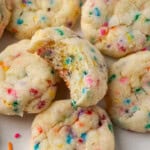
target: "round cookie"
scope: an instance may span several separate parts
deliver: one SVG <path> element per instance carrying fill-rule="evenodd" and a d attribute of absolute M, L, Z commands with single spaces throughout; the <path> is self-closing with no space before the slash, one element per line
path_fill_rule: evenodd
<path fill-rule="evenodd" d="M 25 41 L 22 41 L 7 47 L 0 55 L 0 114 L 11 115 L 17 115 L 22 116 L 24 112 L 31 113 L 38 113 L 42 111 L 47 108 L 53 99 L 54 99 L 56 91 L 56 78 L 54 70 L 50 66 L 46 61 L 36 54 L 29 53 L 26 48 L 28 47 L 29 41 L 27 40 L 23 40 Z"/>
<path fill-rule="evenodd" d="M 66 100 L 61 100 L 63 101 L 55 101 L 47 110 L 36 116 L 35 120 L 33 121 L 32 128 L 32 145 L 31 149 L 34 150 L 69 150 L 114 150 L 115 145 L 112 125 L 105 111 L 99 107 L 97 106 L 90 107 L 86 108 L 78 108 L 75 112 L 73 109 L 70 104 L 70 102 Z"/>
<path fill-rule="evenodd" d="M 11 14 L 12 4 L 12 0 L 0 0 L 0 39 L 6 27 L 9 22 Z"/>
<path fill-rule="evenodd" d="M 107 102 L 107 108 L 114 122 L 121 127 L 125 129 L 134 131 L 139 132 L 150 132 L 150 51 L 145 51 L 147 52 L 139 52 L 123 58 L 113 64 L 110 70 L 110 76 L 108 81 L 109 87 L 108 94 L 106 98 Z"/>
<path fill-rule="evenodd" d="M 31 38 L 34 33 L 39 29 L 47 27 L 64 25 L 69 27 L 73 27 L 77 21 L 80 15 L 81 8 L 82 2 L 81 0 L 32 0 L 15 0 L 15 4 L 13 12 L 10 23 L 8 29 L 10 31 L 15 34 L 17 38 L 22 39 L 27 38 Z"/>
<path fill-rule="evenodd" d="M 30 51 L 36 52 L 41 56 L 49 61 L 54 68 L 58 71 L 60 76 L 63 78 L 67 85 L 70 90 L 72 102 L 73 107 L 81 106 L 85 107 L 97 104 L 99 100 L 103 98 L 106 92 L 107 88 L 107 69 L 106 64 L 103 57 L 97 49 L 86 40 L 82 39 L 69 29 L 65 27 L 55 27 L 51 28 L 46 28 L 42 30 L 37 31 L 35 35 L 32 38 L 31 42 Z"/>
<path fill-rule="evenodd" d="M 87 0 L 84 5 L 82 9 L 81 26 L 83 32 L 86 38 L 92 42 L 101 52 L 109 56 L 119 58 L 131 53 L 137 52 L 138 51 L 147 50 L 150 46 L 150 1 L 148 0 Z"/>

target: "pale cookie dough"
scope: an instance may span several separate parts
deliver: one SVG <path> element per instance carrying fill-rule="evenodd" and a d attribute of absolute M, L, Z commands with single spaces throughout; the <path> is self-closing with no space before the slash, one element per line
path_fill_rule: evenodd
<path fill-rule="evenodd" d="M 79 38 L 74 32 L 69 29 L 65 27 L 54 27 L 52 28 L 47 28 L 36 32 L 31 41 L 30 51 L 36 52 L 44 58 L 48 60 L 52 65 L 59 73 L 59 75 L 63 78 L 67 85 L 70 90 L 72 102 L 73 107 L 81 106 L 85 107 L 97 104 L 104 96 L 106 92 L 107 88 L 107 67 L 103 57 L 97 49 L 93 46 L 86 40 Z"/>
<path fill-rule="evenodd" d="M 23 40 L 25 41 L 22 41 L 7 47 L 0 55 L 0 114 L 11 115 L 17 115 L 22 116 L 24 112 L 31 113 L 38 113 L 42 111 L 48 107 L 53 99 L 54 99 L 56 91 L 56 81 L 57 81 L 54 70 L 50 66 L 46 61 L 36 54 L 34 54 L 27 52 L 27 50 L 29 42 L 28 40 Z"/>
<path fill-rule="evenodd" d="M 0 39 L 5 29 L 9 22 L 11 14 L 12 4 L 12 0 L 0 0 Z"/>
<path fill-rule="evenodd" d="M 83 32 L 86 38 L 92 42 L 101 52 L 109 56 L 119 58 L 131 53 L 133 53 L 139 51 L 143 51 L 147 50 L 150 46 L 150 0 L 87 0 L 84 5 L 82 9 L 81 26 Z"/>
<path fill-rule="evenodd" d="M 60 101 L 55 101 L 47 110 L 40 114 L 36 116 L 35 120 L 33 121 L 32 128 L 32 145 L 31 149 L 34 150 L 114 150 L 115 145 L 112 125 L 105 111 L 99 107 L 97 106 L 90 107 L 86 108 L 78 108 L 75 112 L 73 109 L 70 104 L 71 103 L 67 100 L 64 100 Z"/>
<path fill-rule="evenodd" d="M 123 58 L 113 64 L 110 70 L 110 76 L 108 82 L 109 86 L 108 95 L 106 98 L 107 102 L 107 108 L 111 117 L 116 124 L 125 129 L 138 132 L 150 132 L 150 52 L 148 51 L 146 52 L 139 52 Z"/>
<path fill-rule="evenodd" d="M 13 12 L 10 23 L 8 29 L 8 30 L 15 34 L 17 38 L 22 39 L 27 38 L 31 38 L 34 33 L 39 29 L 47 27 L 64 25 L 68 27 L 73 27 L 76 23 L 80 15 L 81 8 L 82 2 L 81 0 L 14 0 L 15 4 Z"/>

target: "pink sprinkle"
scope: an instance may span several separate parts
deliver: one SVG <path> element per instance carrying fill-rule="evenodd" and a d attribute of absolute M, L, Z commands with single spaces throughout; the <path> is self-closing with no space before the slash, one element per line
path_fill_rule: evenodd
<path fill-rule="evenodd" d="M 146 47 L 142 49 L 142 51 L 146 51 L 148 49 Z"/>
<path fill-rule="evenodd" d="M 19 138 L 22 136 L 18 133 L 17 132 L 14 136 L 14 138 L 18 139 Z"/>
<path fill-rule="evenodd" d="M 105 22 L 103 25 L 103 26 L 108 27 L 108 22 Z"/>
<path fill-rule="evenodd" d="M 87 84 L 90 86 L 92 86 L 93 82 L 94 82 L 92 78 L 88 76 L 87 76 L 85 80 L 86 80 Z"/>
<path fill-rule="evenodd" d="M 30 91 L 31 94 L 36 95 L 38 94 L 38 90 L 33 88 L 31 88 Z"/>
<path fill-rule="evenodd" d="M 128 82 L 128 78 L 126 77 L 122 77 L 122 79 L 121 77 L 119 81 L 123 84 L 127 83 Z"/>
<path fill-rule="evenodd" d="M 108 32 L 108 31 L 107 27 L 102 27 L 100 30 L 100 35 L 103 36 L 107 34 Z"/>

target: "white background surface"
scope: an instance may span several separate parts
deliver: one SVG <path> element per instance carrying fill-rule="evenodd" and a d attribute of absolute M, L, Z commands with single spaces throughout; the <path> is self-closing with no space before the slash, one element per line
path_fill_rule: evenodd
<path fill-rule="evenodd" d="M 22 118 L 18 117 L 12 117 L 4 116 L 0 115 L 0 150 L 7 150 L 7 145 L 8 141 L 11 141 L 13 143 L 14 149 L 12 150 L 30 150 L 30 129 L 32 121 L 34 117 L 35 116 L 28 115 L 26 115 Z M 116 146 L 116 150 L 150 150 L 150 134 L 139 134 L 123 130 L 116 127 L 115 128 Z M 5 33 L 4 37 L 0 40 L 0 50 L 2 50 L 9 44 L 15 42 L 15 40 L 10 34 L 6 33 Z M 64 90 L 65 87 L 61 87 L 63 86 L 61 85 L 58 90 L 57 93 L 57 99 L 62 98 L 62 93 L 67 90 L 66 89 Z M 20 133 L 22 135 L 21 138 L 17 139 L 14 138 L 14 134 L 16 133 Z M 67 92 L 64 97 L 63 95 L 63 98 L 67 97 Z"/>

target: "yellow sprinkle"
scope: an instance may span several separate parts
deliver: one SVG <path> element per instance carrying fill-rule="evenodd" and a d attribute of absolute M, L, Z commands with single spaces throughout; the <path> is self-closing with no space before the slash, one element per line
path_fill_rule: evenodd
<path fill-rule="evenodd" d="M 55 91 L 51 90 L 49 93 L 50 98 L 51 97 L 54 97 L 55 95 Z"/>
<path fill-rule="evenodd" d="M 115 104 L 118 104 L 122 102 L 118 99 L 116 99 L 112 102 Z"/>
<path fill-rule="evenodd" d="M 63 148 L 63 144 L 58 144 L 57 147 L 59 148 Z"/>
<path fill-rule="evenodd" d="M 126 35 L 128 42 L 131 42 L 133 38 L 128 32 Z"/>
<path fill-rule="evenodd" d="M 33 19 L 34 22 L 36 22 L 38 18 L 36 17 L 38 16 L 34 16 Z"/>
<path fill-rule="evenodd" d="M 22 3 L 20 6 L 21 8 L 25 8 L 26 6 L 26 5 Z"/>
<path fill-rule="evenodd" d="M 7 106 L 8 107 L 12 107 L 12 104 L 7 102 L 6 100 L 2 100 L 3 104 Z"/>

